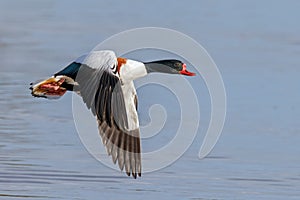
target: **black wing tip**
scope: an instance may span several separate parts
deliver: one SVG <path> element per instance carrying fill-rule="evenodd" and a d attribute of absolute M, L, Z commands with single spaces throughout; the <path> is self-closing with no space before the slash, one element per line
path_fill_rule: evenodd
<path fill-rule="evenodd" d="M 137 178 L 137 174 L 136 173 L 132 173 L 133 178 L 136 179 Z"/>
<path fill-rule="evenodd" d="M 141 177 L 141 172 L 136 173 L 132 172 L 133 173 L 127 172 L 126 171 L 127 177 L 128 175 L 130 178 L 131 174 L 134 179 L 137 179 L 137 177 Z"/>

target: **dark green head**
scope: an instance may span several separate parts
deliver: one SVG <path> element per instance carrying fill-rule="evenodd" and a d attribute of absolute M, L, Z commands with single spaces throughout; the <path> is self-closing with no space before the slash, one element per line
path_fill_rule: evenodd
<path fill-rule="evenodd" d="M 155 61 L 144 63 L 146 67 L 147 72 L 149 73 L 153 72 L 157 72 L 173 74 L 181 74 L 189 76 L 195 76 L 195 73 L 190 72 L 186 70 L 186 64 L 185 64 L 179 60 L 171 59 L 167 60 L 163 60 Z"/>

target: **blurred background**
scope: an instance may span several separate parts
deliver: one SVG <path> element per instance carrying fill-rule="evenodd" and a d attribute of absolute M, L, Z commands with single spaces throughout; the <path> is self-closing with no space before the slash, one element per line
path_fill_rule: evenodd
<path fill-rule="evenodd" d="M 0 7 L 0 199 L 93 199 L 97 198 L 110 199 L 212 199 L 299 199 L 300 193 L 300 147 L 299 106 L 300 101 L 299 58 L 300 51 L 299 0 L 279 1 L 177 1 L 112 1 L 90 0 L 85 1 L 57 0 L 0 0 Z M 200 76 L 191 84 L 199 84 L 200 107 L 203 112 L 198 136 L 188 151 L 177 162 L 162 170 L 144 175 L 136 181 L 122 173 L 108 168 L 97 161 L 85 150 L 76 132 L 72 114 L 71 95 L 67 95 L 58 101 L 31 98 L 28 83 L 53 74 L 77 57 L 89 51 L 99 43 L 112 35 L 128 29 L 147 26 L 153 26 L 169 28 L 185 33 L 204 46 L 218 66 L 224 80 L 228 102 L 226 123 L 221 138 L 211 154 L 204 160 L 198 160 L 198 153 L 209 119 L 209 97 Z M 141 121 L 147 121 L 147 109 L 143 109 L 143 105 L 149 105 L 149 93 L 141 89 L 139 94 Z M 165 132 L 171 133 L 177 128 L 170 125 Z M 162 56 L 157 53 L 157 60 Z M 170 121 L 180 120 L 175 117 Z"/>

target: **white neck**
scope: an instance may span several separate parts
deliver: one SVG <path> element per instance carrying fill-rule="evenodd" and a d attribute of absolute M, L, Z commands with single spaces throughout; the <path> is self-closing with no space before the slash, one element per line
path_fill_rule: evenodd
<path fill-rule="evenodd" d="M 121 65 L 120 72 L 120 77 L 123 83 L 127 83 L 126 82 L 135 80 L 135 79 L 143 77 L 147 75 L 147 71 L 145 66 L 144 63 L 128 59 L 126 63 L 122 67 Z"/>

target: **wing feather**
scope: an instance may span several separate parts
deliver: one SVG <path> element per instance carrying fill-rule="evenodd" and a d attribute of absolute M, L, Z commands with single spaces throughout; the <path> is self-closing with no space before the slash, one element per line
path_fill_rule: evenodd
<path fill-rule="evenodd" d="M 137 175 L 141 176 L 141 154 L 139 128 L 133 130 L 129 130 L 127 112 L 120 80 L 118 76 L 111 71 L 117 63 L 117 59 L 113 52 L 102 51 L 100 52 L 93 52 L 78 59 L 82 64 L 77 74 L 76 81 L 79 85 L 79 90 L 84 102 L 87 106 L 97 118 L 99 132 L 101 136 L 103 144 L 105 145 L 108 155 L 111 155 L 114 163 L 118 162 L 118 164 L 121 170 L 125 169 L 126 174 L 129 176 L 132 175 L 135 179 Z M 137 101 L 135 97 L 134 100 L 131 102 L 133 106 L 137 106 Z"/>

